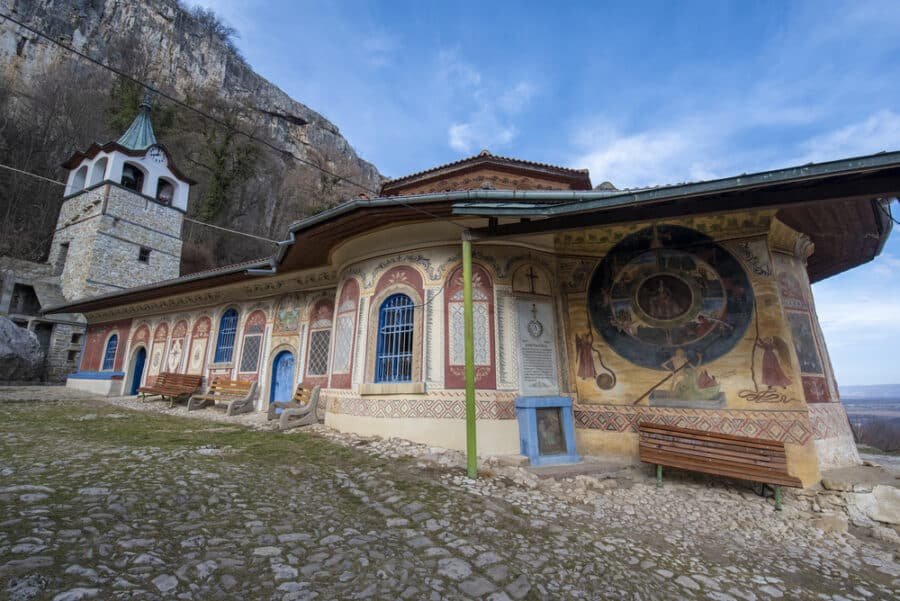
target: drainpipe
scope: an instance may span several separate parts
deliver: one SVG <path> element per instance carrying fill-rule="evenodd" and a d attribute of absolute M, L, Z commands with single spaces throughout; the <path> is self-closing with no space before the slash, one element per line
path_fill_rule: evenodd
<path fill-rule="evenodd" d="M 477 478 L 476 412 L 475 393 L 474 336 L 473 300 L 472 291 L 472 253 L 470 232 L 466 229 L 462 236 L 463 285 L 464 299 L 464 344 L 465 368 L 466 423 L 467 475 L 473 479 Z"/>

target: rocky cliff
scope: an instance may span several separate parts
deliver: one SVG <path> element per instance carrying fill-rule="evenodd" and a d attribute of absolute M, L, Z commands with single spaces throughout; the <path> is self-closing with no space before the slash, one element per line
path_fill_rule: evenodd
<path fill-rule="evenodd" d="M 193 11 L 172 0 L 0 0 L 0 10 L 91 56 L 104 61 L 191 103 L 297 156 L 374 189 L 382 179 L 375 167 L 358 156 L 336 126 L 253 71 L 234 48 L 227 27 L 208 13 Z M 174 154 L 182 170 L 200 182 L 192 191 L 191 212 L 212 222 L 276 239 L 283 237 L 288 223 L 363 191 L 241 136 L 229 137 L 229 132 L 179 107 L 158 100 L 158 136 Z M 0 120 L 0 161 L 61 179 L 58 162 L 77 148 L 118 136 L 107 115 L 131 107 L 114 106 L 130 96 L 110 94 L 123 84 L 115 76 L 5 20 L 0 20 L 0 90 L 0 107 L 7 116 L 20 115 L 11 125 Z M 206 246 L 217 264 L 267 252 L 271 248 L 233 238 L 224 239 L 195 225 L 184 233 L 196 248 Z M 8 186 L 0 199 L 0 211 L 12 220 L 30 224 L 36 218 L 22 209 Z M 59 189 L 28 194 L 47 197 L 41 211 L 50 213 Z M 23 155 L 23 146 L 46 146 Z M 15 178 L 12 189 L 27 185 Z M 47 121 L 59 123 L 50 132 Z M 33 118 L 31 129 L 22 124 Z"/>

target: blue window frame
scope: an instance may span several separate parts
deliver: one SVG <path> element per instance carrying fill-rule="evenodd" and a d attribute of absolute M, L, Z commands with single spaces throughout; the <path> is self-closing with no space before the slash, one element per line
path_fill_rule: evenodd
<path fill-rule="evenodd" d="M 238 312 L 234 309 L 229 309 L 221 317 L 214 357 L 214 363 L 230 362 L 233 356 L 238 318 Z"/>
<path fill-rule="evenodd" d="M 112 370 L 114 366 L 114 362 L 116 354 L 118 340 L 117 335 L 113 334 L 109 339 L 106 346 L 102 366 L 102 371 Z"/>
<path fill-rule="evenodd" d="M 379 315 L 375 373 L 375 382 L 408 382 L 412 380 L 413 336 L 414 332 L 413 310 L 414 306 L 412 300 L 404 294 L 393 294 L 384 300 L 379 310 Z"/>

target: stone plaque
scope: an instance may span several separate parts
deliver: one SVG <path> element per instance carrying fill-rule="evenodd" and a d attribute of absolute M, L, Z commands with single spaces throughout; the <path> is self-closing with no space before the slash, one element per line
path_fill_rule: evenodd
<path fill-rule="evenodd" d="M 550 302 L 520 299 L 517 303 L 517 336 L 519 359 L 520 394 L 524 396 L 547 395 L 554 395 L 559 393 L 554 311 Z"/>

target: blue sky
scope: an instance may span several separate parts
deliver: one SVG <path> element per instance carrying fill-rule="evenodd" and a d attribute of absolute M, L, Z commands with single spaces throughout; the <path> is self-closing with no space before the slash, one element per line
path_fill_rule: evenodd
<path fill-rule="evenodd" d="M 387 176 L 399 176 L 488 149 L 496 153 L 590 170 L 595 185 L 607 179 L 620 188 L 704 179 L 900 148 L 900 4 L 893 2 L 591 2 L 385 2 L 200 0 L 240 31 L 239 45 L 252 67 L 297 99 L 332 120 L 361 155 Z M 816 303 L 840 384 L 900 383 L 894 351 L 900 338 L 900 241 L 893 236 L 877 261 L 815 285 Z"/>

